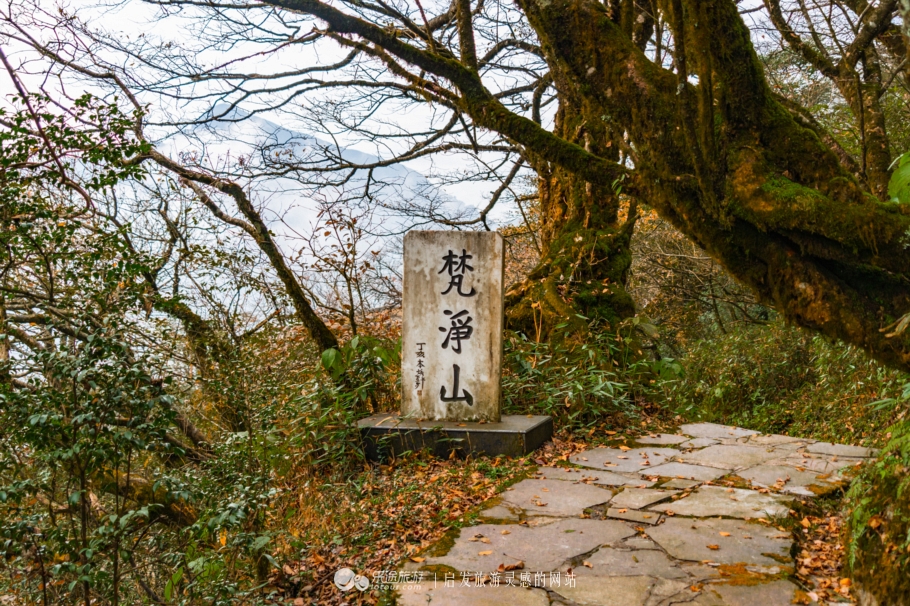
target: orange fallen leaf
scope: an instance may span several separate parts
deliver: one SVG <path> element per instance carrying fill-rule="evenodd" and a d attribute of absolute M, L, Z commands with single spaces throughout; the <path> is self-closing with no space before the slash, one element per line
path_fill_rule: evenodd
<path fill-rule="evenodd" d="M 719 549 L 719 545 L 713 544 L 709 545 L 706 547 L 712 550 L 717 550 Z"/>
<path fill-rule="evenodd" d="M 413 556 L 409 559 L 412 561 L 416 563 L 420 563 L 426 560 L 422 557 Z"/>
<path fill-rule="evenodd" d="M 478 552 L 478 555 L 483 556 L 491 555 L 492 553 L 491 549 L 486 551 L 482 551 Z"/>
<path fill-rule="evenodd" d="M 508 530 L 505 530 L 501 531 L 502 536 L 503 535 L 507 535 L 510 534 L 510 531 Z"/>
<path fill-rule="evenodd" d="M 627 451 L 631 450 L 631 448 L 627 446 L 623 445 L 619 445 L 618 447 L 620 450 Z"/>
<path fill-rule="evenodd" d="M 720 536 L 727 537 L 731 536 L 731 533 L 727 532 L 719 532 Z"/>
<path fill-rule="evenodd" d="M 583 566 L 590 568 L 593 568 L 593 566 L 590 562 L 586 561 L 584 561 L 583 564 Z"/>

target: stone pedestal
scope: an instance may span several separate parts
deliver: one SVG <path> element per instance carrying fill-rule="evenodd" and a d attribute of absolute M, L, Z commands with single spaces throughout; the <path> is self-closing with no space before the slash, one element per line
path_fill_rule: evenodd
<path fill-rule="evenodd" d="M 403 418 L 396 414 L 378 414 L 362 420 L 358 423 L 363 440 L 365 452 L 369 460 L 380 461 L 405 453 L 428 449 L 436 456 L 447 459 L 454 450 L 458 457 L 486 455 L 495 456 L 521 457 L 535 450 L 552 437 L 553 429 L 552 418 L 545 416 L 533 416 L 511 415 L 502 416 L 500 422 L 490 423 L 439 421 L 421 421 Z"/>

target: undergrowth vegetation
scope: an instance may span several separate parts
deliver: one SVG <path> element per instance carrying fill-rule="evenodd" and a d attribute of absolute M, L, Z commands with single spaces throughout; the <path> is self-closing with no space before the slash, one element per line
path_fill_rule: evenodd
<path fill-rule="evenodd" d="M 852 485 L 845 504 L 848 512 L 847 563 L 855 579 L 870 593 L 880 599 L 890 600 L 895 604 L 905 604 L 910 596 L 910 533 L 910 422 L 904 420 L 889 428 L 886 435 L 890 436 L 876 461 L 867 465 Z"/>
<path fill-rule="evenodd" d="M 770 433 L 785 433 L 838 442 L 878 444 L 886 434 L 886 428 L 905 415 L 904 387 L 910 380 L 910 376 L 882 366 L 857 349 L 827 340 L 778 321 L 764 325 L 745 324 L 724 334 L 719 332 L 692 344 L 683 362 L 685 378 L 663 382 L 666 404 L 684 417 L 739 425 Z"/>

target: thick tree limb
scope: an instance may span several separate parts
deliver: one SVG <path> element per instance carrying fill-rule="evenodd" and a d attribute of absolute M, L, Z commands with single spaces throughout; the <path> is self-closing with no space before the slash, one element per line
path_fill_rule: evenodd
<path fill-rule="evenodd" d="M 219 218 L 239 227 L 248 233 L 266 255 L 279 278 L 285 286 L 299 319 L 321 351 L 337 347 L 338 343 L 336 338 L 313 309 L 298 280 L 284 258 L 263 220 L 242 188 L 235 183 L 223 180 L 201 172 L 190 170 L 153 149 L 150 156 L 154 161 L 183 178 L 188 182 L 202 183 L 230 196 L 248 221 L 241 221 L 233 218 L 220 211 L 215 203 L 200 189 L 193 189 L 206 206 L 216 214 Z"/>
<path fill-rule="evenodd" d="M 326 22 L 334 32 L 357 35 L 382 48 L 402 60 L 453 83 L 461 93 L 461 104 L 477 125 L 496 131 L 523 145 L 533 148 L 544 158 L 581 175 L 588 181 L 609 184 L 627 171 L 624 167 L 589 153 L 581 146 L 559 138 L 529 119 L 511 112 L 486 89 L 477 74 L 454 59 L 439 56 L 410 45 L 383 28 L 345 13 L 317 0 L 264 0 L 264 4 L 314 16 Z"/>

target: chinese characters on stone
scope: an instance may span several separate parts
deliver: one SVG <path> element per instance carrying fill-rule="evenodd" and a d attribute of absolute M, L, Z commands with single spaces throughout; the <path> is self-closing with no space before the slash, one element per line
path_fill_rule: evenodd
<path fill-rule="evenodd" d="M 426 352 L 423 349 L 426 343 L 418 343 L 418 350 L 416 353 L 417 359 L 417 367 L 415 384 L 415 388 L 421 393 L 425 382 L 425 375 L 424 371 L 425 365 L 424 360 L 426 356 Z"/>
<path fill-rule="evenodd" d="M 463 282 L 466 270 L 473 272 L 474 268 L 467 262 L 474 257 L 467 253 L 467 249 L 462 249 L 461 255 L 457 255 L 451 249 L 442 257 L 443 267 L 437 274 L 447 273 L 449 281 L 448 287 L 440 294 L 447 295 L 454 289 L 457 294 L 462 297 L 474 297 L 477 293 L 473 285 L 468 293 L 463 291 Z M 469 340 L 475 329 L 470 325 L 473 319 L 469 314 L 468 310 L 455 311 L 447 309 L 442 312 L 449 317 L 450 327 L 439 327 L 439 331 L 446 333 L 445 339 L 440 346 L 445 349 L 452 345 L 452 351 L 457 354 L 461 354 L 462 350 L 461 342 Z M 473 406 L 473 396 L 467 389 L 463 389 L 459 395 L 460 366 L 453 363 L 453 378 L 452 395 L 447 397 L 447 390 L 444 384 L 440 389 L 440 399 L 445 402 L 465 401 L 469 406 Z"/>
<path fill-rule="evenodd" d="M 477 294 L 473 286 L 468 293 L 462 292 L 462 285 L 466 271 L 474 271 L 473 267 L 467 264 L 468 260 L 474 257 L 468 254 L 466 250 L 462 248 L 462 254 L 458 257 L 451 249 L 443 258 L 444 264 L 442 269 L 438 273 L 448 272 L 449 280 L 448 288 L 440 294 L 446 295 L 454 288 L 455 288 L 458 295 L 465 297 L 471 297 Z"/>

